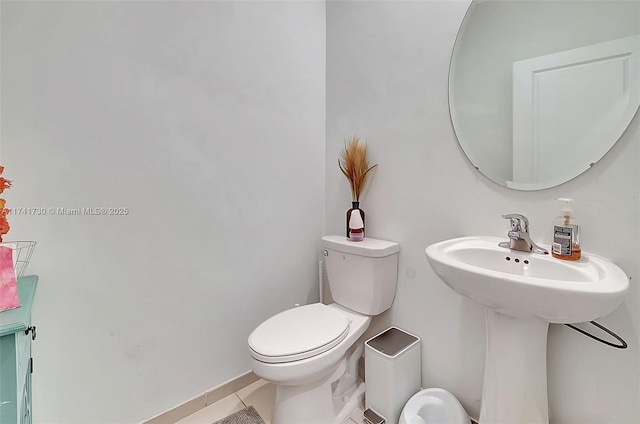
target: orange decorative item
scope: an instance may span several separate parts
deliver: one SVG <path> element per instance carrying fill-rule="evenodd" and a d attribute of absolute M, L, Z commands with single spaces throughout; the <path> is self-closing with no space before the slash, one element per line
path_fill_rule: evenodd
<path fill-rule="evenodd" d="M 11 211 L 5 207 L 5 200 L 0 198 L 0 242 L 4 241 L 3 240 L 3 236 L 9 232 L 10 228 L 7 218 L 7 214 Z M 3 177 L 0 176 L 0 194 L 4 192 L 4 190 L 11 187 L 12 182 Z M 0 165 L 0 175 L 4 172 L 4 167 Z"/>

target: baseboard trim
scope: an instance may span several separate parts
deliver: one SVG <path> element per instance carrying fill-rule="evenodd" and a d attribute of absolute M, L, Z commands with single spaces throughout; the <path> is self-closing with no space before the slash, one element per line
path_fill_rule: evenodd
<path fill-rule="evenodd" d="M 260 379 L 251 371 L 250 371 L 226 382 L 184 403 L 162 413 L 142 423 L 143 424 L 173 424 L 182 419 L 194 413 L 251 384 Z"/>

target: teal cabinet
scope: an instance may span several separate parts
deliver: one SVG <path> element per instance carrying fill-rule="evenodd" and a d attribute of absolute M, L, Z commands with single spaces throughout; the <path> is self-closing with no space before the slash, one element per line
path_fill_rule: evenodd
<path fill-rule="evenodd" d="M 11 424 L 15 423 L 26 424 L 31 424 L 31 375 L 33 371 L 33 360 L 31 354 L 31 343 L 35 338 L 36 330 L 31 321 L 31 314 L 38 278 L 37 276 L 27 276 L 18 279 L 18 290 L 21 307 L 11 310 L 0 312 L 0 424 Z"/>

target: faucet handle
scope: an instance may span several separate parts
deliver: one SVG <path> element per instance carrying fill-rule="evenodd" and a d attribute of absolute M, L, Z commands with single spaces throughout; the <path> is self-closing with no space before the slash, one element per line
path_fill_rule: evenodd
<path fill-rule="evenodd" d="M 529 221 L 524 215 L 518 214 L 507 214 L 505 215 L 501 215 L 502 218 L 511 220 L 510 221 L 512 231 L 516 231 L 529 232 Z"/>

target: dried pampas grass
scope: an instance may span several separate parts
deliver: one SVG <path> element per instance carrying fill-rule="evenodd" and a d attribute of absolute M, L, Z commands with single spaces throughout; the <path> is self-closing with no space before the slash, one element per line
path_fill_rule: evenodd
<path fill-rule="evenodd" d="M 349 181 L 352 195 L 352 201 L 359 202 L 360 196 L 366 184 L 369 172 L 378 165 L 369 166 L 366 156 L 367 154 L 367 148 L 366 144 L 360 142 L 360 138 L 354 135 L 349 141 L 345 141 L 345 148 L 338 160 L 339 167 Z"/>

